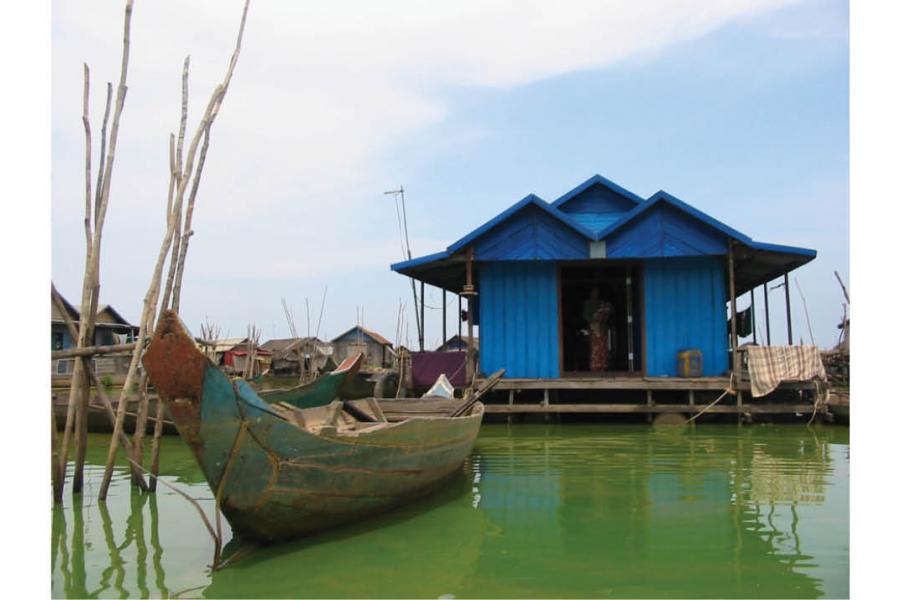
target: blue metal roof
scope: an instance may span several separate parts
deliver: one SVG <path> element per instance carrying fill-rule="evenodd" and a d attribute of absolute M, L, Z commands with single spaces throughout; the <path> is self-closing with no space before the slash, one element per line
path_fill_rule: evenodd
<path fill-rule="evenodd" d="M 639 216 L 643 214 L 661 202 L 665 202 L 675 207 L 724 234 L 754 249 L 795 254 L 814 257 L 818 254 L 812 249 L 759 242 L 753 240 L 748 236 L 736 230 L 674 196 L 661 189 L 647 200 L 643 202 L 627 213 L 619 220 L 597 234 L 596 239 L 601 240 L 620 230 Z"/>
<path fill-rule="evenodd" d="M 596 174 L 560 197 L 552 203 L 552 206 L 558 208 L 565 203 L 595 185 L 601 185 L 638 205 L 644 201 L 641 197 L 598 174 Z"/>
<path fill-rule="evenodd" d="M 564 213 L 534 194 L 529 194 L 492 219 L 463 237 L 448 247 L 447 251 L 452 254 L 466 247 L 476 239 L 509 219 L 526 207 L 532 205 L 545 211 L 572 229 L 590 240 L 594 239 L 593 234 L 587 229 L 580 225 Z"/>
<path fill-rule="evenodd" d="M 439 252 L 430 254 L 400 262 L 391 264 L 390 266 L 391 270 L 396 271 L 429 263 L 449 257 L 451 253 L 445 250 Z"/>
<path fill-rule="evenodd" d="M 434 273 L 446 271 L 455 265 L 453 255 L 458 253 L 489 232 L 513 218 L 521 211 L 533 206 L 553 217 L 556 221 L 590 241 L 605 240 L 615 233 L 627 228 L 638 219 L 659 204 L 664 203 L 729 238 L 733 239 L 750 248 L 764 252 L 783 255 L 783 259 L 773 260 L 770 254 L 771 268 L 776 268 L 775 262 L 789 263 L 792 268 L 809 261 L 817 255 L 815 250 L 804 248 L 758 242 L 674 196 L 662 190 L 645 200 L 599 175 L 595 175 L 550 204 L 533 194 L 528 195 L 482 225 L 461 238 L 443 251 L 392 264 L 391 270 L 405 273 L 413 277 L 425 275 L 423 269 L 434 272 L 425 278 L 437 278 Z M 635 203 L 634 207 L 613 223 L 598 232 L 594 233 L 576 221 L 571 215 L 559 210 L 559 206 L 595 185 L 602 185 Z"/>
<path fill-rule="evenodd" d="M 726 235 L 748 245 L 752 243 L 751 238 L 719 221 L 670 194 L 664 191 L 660 190 L 647 200 L 643 202 L 627 213 L 618 221 L 597 234 L 597 239 L 601 240 L 624 227 L 635 219 L 661 202 L 665 202 L 677 208 Z"/>

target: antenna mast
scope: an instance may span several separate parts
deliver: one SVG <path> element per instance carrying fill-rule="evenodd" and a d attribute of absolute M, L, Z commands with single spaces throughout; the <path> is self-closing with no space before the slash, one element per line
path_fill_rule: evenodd
<path fill-rule="evenodd" d="M 385 195 L 393 195 L 395 202 L 395 206 L 397 210 L 398 224 L 402 235 L 401 242 L 401 250 L 405 252 L 407 261 L 412 259 L 411 250 L 409 242 L 406 211 L 405 206 L 405 191 L 402 185 L 397 189 L 384 192 Z M 415 281 L 410 277 L 410 283 L 413 295 L 417 331 L 420 343 L 420 350 L 424 350 L 423 329 L 423 323 L 420 323 L 418 305 L 418 299 L 415 286 Z M 422 302 L 424 306 L 424 296 Z"/>

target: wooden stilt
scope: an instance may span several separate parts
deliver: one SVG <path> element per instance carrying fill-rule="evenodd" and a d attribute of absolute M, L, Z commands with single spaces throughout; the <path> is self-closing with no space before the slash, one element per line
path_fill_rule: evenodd
<path fill-rule="evenodd" d="M 768 287 L 768 282 L 763 283 L 764 301 L 765 318 L 766 336 L 766 342 L 767 346 L 771 346 L 770 320 L 769 315 Z"/>
<path fill-rule="evenodd" d="M 648 389 L 646 391 L 646 405 L 649 407 L 653 406 L 654 402 L 653 401 L 652 390 Z M 651 412 L 647 412 L 646 419 L 648 423 L 652 423 L 653 420 L 653 416 Z"/>
<path fill-rule="evenodd" d="M 446 345 L 447 341 L 447 293 L 445 288 L 442 292 L 442 327 L 443 345 Z"/>
<path fill-rule="evenodd" d="M 149 486 L 149 491 L 156 492 L 156 483 L 159 470 L 159 463 L 161 444 L 161 438 L 163 429 L 164 411 L 165 404 L 161 397 L 157 397 L 156 406 L 154 432 L 151 444 L 151 459 L 150 470 L 151 476 Z"/>
<path fill-rule="evenodd" d="M 751 289 L 751 313 L 752 335 L 752 340 L 754 344 L 757 344 L 757 337 L 755 313 L 755 300 L 754 291 L 755 290 Z"/>
<path fill-rule="evenodd" d="M 425 314 L 425 299 L 424 288 L 425 284 L 423 280 L 420 283 L 420 295 L 421 299 L 420 310 L 420 320 L 421 326 L 419 332 L 419 351 L 424 353 L 425 347 L 425 332 L 424 328 Z"/>
<path fill-rule="evenodd" d="M 788 345 L 793 345 L 792 330 L 792 319 L 790 301 L 790 291 L 788 274 L 786 272 L 784 276 L 785 300 L 786 304 L 787 326 Z"/>
<path fill-rule="evenodd" d="M 688 397 L 690 407 L 695 405 L 695 391 L 692 389 L 688 391 Z"/>
<path fill-rule="evenodd" d="M 735 287 L 734 262 L 734 241 L 729 238 L 728 247 L 728 263 L 731 319 L 730 324 L 730 342 L 732 353 L 732 370 L 736 372 L 736 367 L 738 359 L 737 352 L 738 341 L 737 332 L 737 317 Z"/>

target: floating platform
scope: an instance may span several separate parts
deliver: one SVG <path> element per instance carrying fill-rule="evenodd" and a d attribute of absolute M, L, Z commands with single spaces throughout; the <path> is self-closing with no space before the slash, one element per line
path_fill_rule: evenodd
<path fill-rule="evenodd" d="M 693 378 L 622 376 L 566 376 L 561 378 L 541 379 L 507 378 L 500 381 L 485 403 L 487 414 L 641 414 L 651 419 L 653 415 L 668 414 L 728 414 L 751 417 L 755 415 L 810 415 L 815 412 L 826 413 L 827 407 L 816 402 L 817 387 L 814 381 L 782 383 L 776 391 L 762 398 L 751 398 L 749 380 L 744 379 L 732 383 L 731 377 L 699 377 Z M 719 398 L 728 389 L 733 389 L 735 393 Z"/>

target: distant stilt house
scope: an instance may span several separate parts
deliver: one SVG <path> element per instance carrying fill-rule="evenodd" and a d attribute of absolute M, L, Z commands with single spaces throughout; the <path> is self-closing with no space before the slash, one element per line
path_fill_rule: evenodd
<path fill-rule="evenodd" d="M 334 359 L 338 364 L 347 358 L 357 353 L 364 354 L 363 365 L 378 368 L 393 368 L 396 356 L 392 343 L 375 331 L 361 326 L 356 326 L 331 340 L 334 351 Z"/>
<path fill-rule="evenodd" d="M 208 357 L 227 373 L 234 375 L 239 375 L 245 371 L 249 354 L 249 338 L 230 338 L 201 342 Z M 255 365 L 253 372 L 257 374 L 265 372 L 271 364 L 271 352 L 260 347 L 256 351 Z"/>
<path fill-rule="evenodd" d="M 92 345 L 111 345 L 133 341 L 138 333 L 139 327 L 131 324 L 117 311 L 111 305 L 102 305 L 98 308 Z M 51 350 L 60 350 L 77 346 L 77 340 L 73 340 L 69 334 L 63 315 L 59 312 L 55 304 L 51 302 Z M 122 370 L 121 365 L 125 364 L 127 369 L 128 357 L 111 357 L 97 357 L 94 361 L 98 374 L 106 374 L 117 373 Z M 67 375 L 71 373 L 74 359 L 52 360 L 52 374 L 57 375 Z M 64 297 L 60 296 L 67 313 L 74 323 L 77 329 L 80 325 L 80 312 Z"/>
<path fill-rule="evenodd" d="M 734 307 L 736 298 L 780 277 L 787 284 L 787 273 L 816 258 L 816 250 L 758 242 L 662 190 L 645 200 L 597 174 L 551 203 L 531 194 L 440 252 L 394 264 L 391 270 L 468 299 L 468 310 L 480 342 L 478 372 L 486 374 L 504 367 L 509 389 L 548 389 L 547 381 L 582 378 L 588 390 L 610 380 L 669 378 L 678 375 L 679 351 L 700 350 L 703 377 L 722 377 L 731 371 L 730 347 L 736 344 L 728 324 L 729 304 Z M 600 302 L 609 317 L 603 360 L 595 359 L 588 316 Z"/>
<path fill-rule="evenodd" d="M 452 352 L 457 351 L 464 352 L 468 349 L 467 337 L 455 334 L 433 351 L 438 352 Z M 478 339 L 474 338 L 473 343 L 474 349 L 478 351 Z"/>
<path fill-rule="evenodd" d="M 326 369 L 329 364 L 333 364 L 332 356 L 335 350 L 332 345 L 315 337 L 276 339 L 268 341 L 260 346 L 261 349 L 271 352 L 271 372 L 276 375 L 290 375 L 304 377 L 312 374 L 316 374 Z"/>

